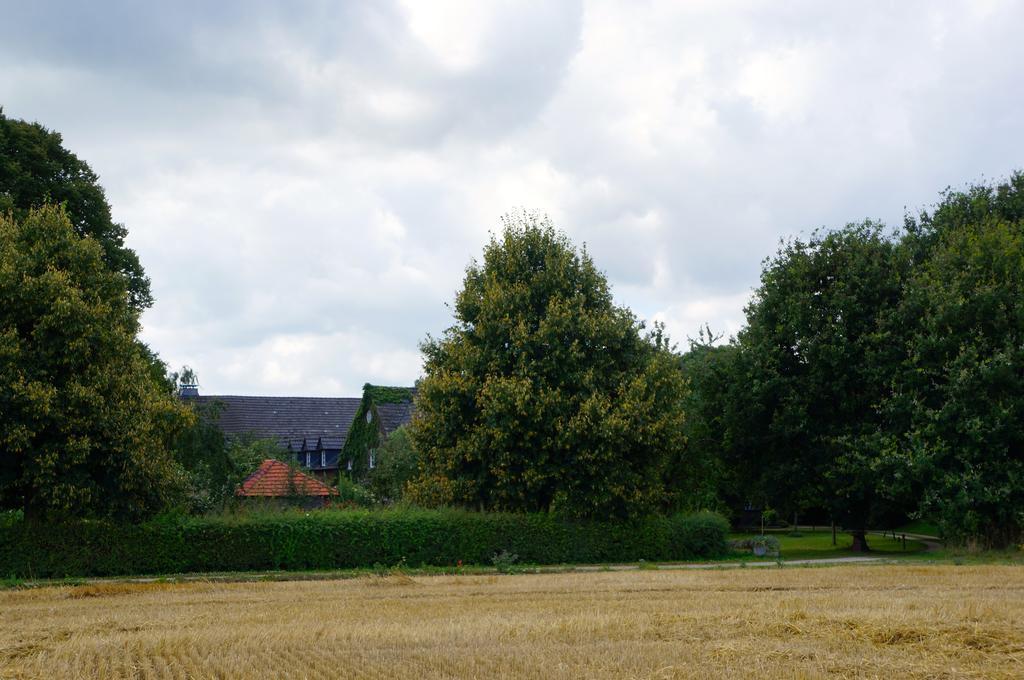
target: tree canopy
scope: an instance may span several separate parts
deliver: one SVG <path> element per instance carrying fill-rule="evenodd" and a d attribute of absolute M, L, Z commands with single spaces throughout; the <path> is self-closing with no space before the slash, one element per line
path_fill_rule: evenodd
<path fill-rule="evenodd" d="M 710 328 L 703 328 L 696 339 L 690 339 L 690 349 L 681 357 L 680 364 L 687 383 L 685 399 L 685 449 L 672 458 L 666 476 L 666 484 L 670 494 L 670 507 L 677 510 L 717 509 L 728 512 L 749 500 L 757 472 L 748 465 L 757 446 L 746 449 L 742 437 L 751 430 L 739 424 L 749 413 L 746 408 L 747 383 L 739 378 L 743 358 L 736 343 L 715 344 L 720 338 L 712 334 Z"/>
<path fill-rule="evenodd" d="M 938 206 L 906 220 L 903 231 L 887 235 L 879 224 L 865 223 L 790 241 L 765 262 L 760 283 L 747 309 L 747 326 L 726 346 L 695 343 L 681 361 L 693 391 L 687 399 L 689 449 L 713 480 L 701 486 L 734 508 L 744 501 L 788 511 L 814 509 L 857 531 L 917 514 L 936 520 L 947 538 L 1004 546 L 1024 537 L 1024 325 L 1024 173 L 1015 173 L 1006 182 L 945 191 Z"/>
<path fill-rule="evenodd" d="M 1003 546 L 1024 539 L 1024 271 L 1024 174 L 1017 173 L 999 186 L 978 185 L 963 191 L 947 191 L 937 209 L 909 225 L 910 241 L 919 259 L 900 311 L 899 323 L 908 330 L 903 368 L 895 374 L 893 395 L 887 406 L 902 425 L 894 436 L 893 453 L 904 466 L 904 474 L 923 483 L 922 510 L 936 516 L 948 537 Z"/>
<path fill-rule="evenodd" d="M 0 429 L 0 507 L 24 509 L 30 517 L 67 513 L 82 516 L 139 517 L 165 506 L 177 487 L 177 471 L 166 445 L 174 428 L 186 418 L 179 403 L 150 379 L 150 366 L 135 338 L 138 328 L 138 312 L 127 296 L 128 279 L 106 265 L 103 247 L 94 239 L 78 236 L 65 209 L 49 206 L 27 211 L 23 218 L 0 216 L 0 346 L 0 408 L 5 426 Z"/>
<path fill-rule="evenodd" d="M 629 516 L 657 509 L 664 501 L 663 475 L 670 455 L 683 449 L 683 380 L 660 328 L 649 334 L 627 309 L 614 305 L 607 281 L 586 252 L 579 252 L 548 221 L 529 214 L 505 218 L 503 232 L 485 247 L 482 264 L 471 262 L 454 306 L 456 323 L 441 336 L 424 341 L 425 375 L 420 385 L 412 435 L 422 458 L 424 478 L 441 479 L 453 502 L 500 510 L 553 510 L 576 516 Z"/>
<path fill-rule="evenodd" d="M 819 504 L 850 526 L 863 531 L 880 500 L 877 489 L 880 485 L 876 463 L 883 443 L 880 405 L 888 393 L 889 382 L 902 354 L 898 338 L 891 337 L 886 321 L 901 301 L 904 268 L 896 242 L 884 234 L 879 224 L 865 223 L 787 243 L 765 266 L 760 285 L 747 309 L 747 326 L 739 335 L 739 345 L 748 358 L 750 374 L 748 404 L 758 413 L 760 426 L 758 461 L 764 497 L 794 509 Z"/>
<path fill-rule="evenodd" d="M 38 124 L 5 117 L 0 107 L 0 215 L 12 211 L 16 218 L 24 218 L 30 210 L 48 204 L 64 205 L 68 220 L 78 235 L 91 237 L 101 246 L 103 259 L 110 269 L 125 276 L 128 282 L 126 291 L 134 308 L 141 310 L 152 305 L 150 286 L 136 253 L 125 245 L 126 228 L 112 220 L 111 210 L 97 176 L 87 164 L 63 146 L 61 135 Z"/>

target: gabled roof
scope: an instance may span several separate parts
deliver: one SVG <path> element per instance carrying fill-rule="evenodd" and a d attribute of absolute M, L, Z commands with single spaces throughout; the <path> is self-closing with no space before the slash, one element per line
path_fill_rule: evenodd
<path fill-rule="evenodd" d="M 338 495 L 337 490 L 324 484 L 315 478 L 293 469 L 283 462 L 272 459 L 266 459 L 255 472 L 244 481 L 236 492 L 237 496 L 254 497 L 285 497 L 294 495 L 307 496 L 322 496 Z"/>
<path fill-rule="evenodd" d="M 385 435 L 389 434 L 399 427 L 407 424 L 411 421 L 414 410 L 412 401 L 400 403 L 386 403 L 376 404 L 376 409 L 380 422 L 381 427 Z"/>
<path fill-rule="evenodd" d="M 382 386 L 365 383 L 363 389 L 363 401 L 367 404 L 371 404 L 377 415 L 377 424 L 383 434 L 388 435 L 400 426 L 408 424 L 411 420 L 414 412 L 414 403 L 417 391 L 417 387 Z"/>
<path fill-rule="evenodd" d="M 293 450 L 300 451 L 305 439 L 311 448 L 319 438 L 325 450 L 342 450 L 361 400 L 357 398 L 335 397 L 277 397 L 222 395 L 192 397 L 199 403 L 207 404 L 219 402 L 221 407 L 217 424 L 226 435 L 250 435 L 274 439 L 282 446 L 291 446 Z"/>

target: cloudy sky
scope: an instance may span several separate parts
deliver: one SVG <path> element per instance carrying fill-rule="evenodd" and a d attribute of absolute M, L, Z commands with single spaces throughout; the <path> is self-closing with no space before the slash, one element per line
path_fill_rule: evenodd
<path fill-rule="evenodd" d="M 663 320 L 681 343 L 703 323 L 730 334 L 738 329 L 762 259 L 785 237 L 870 217 L 899 225 L 905 211 L 930 206 L 945 186 L 1001 177 L 1024 165 L 1024 3 L 1006 1 L 825 3 L 819 2 L 279 2 L 6 2 L 0 29 L 0 102 L 7 116 L 35 120 L 64 134 L 65 145 L 92 165 L 152 280 L 157 304 L 144 315 L 144 337 L 172 366 L 192 365 L 207 394 L 356 395 L 363 383 L 410 384 L 422 371 L 417 342 L 450 324 L 449 301 L 501 215 L 519 207 L 544 212 L 578 244 L 585 243 L 612 283 L 616 298 L 643 318 Z"/>

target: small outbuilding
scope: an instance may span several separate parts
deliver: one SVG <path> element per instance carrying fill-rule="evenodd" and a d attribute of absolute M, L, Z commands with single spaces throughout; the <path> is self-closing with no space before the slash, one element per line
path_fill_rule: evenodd
<path fill-rule="evenodd" d="M 298 470 L 279 460 L 265 459 L 254 473 L 244 480 L 235 493 L 238 497 L 280 502 L 293 502 L 297 505 L 307 508 L 322 507 L 326 505 L 332 496 L 338 496 L 338 490 L 325 484 L 319 480 Z"/>

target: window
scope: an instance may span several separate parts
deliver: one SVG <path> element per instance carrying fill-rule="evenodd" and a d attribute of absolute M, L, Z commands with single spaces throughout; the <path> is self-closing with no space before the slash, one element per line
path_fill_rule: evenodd
<path fill-rule="evenodd" d="M 369 452 L 369 468 L 372 469 L 375 467 L 375 450 L 371 449 Z"/>
<path fill-rule="evenodd" d="M 367 423 L 370 423 L 372 420 L 372 412 L 371 410 L 367 410 L 365 418 Z"/>
<path fill-rule="evenodd" d="M 353 468 L 352 461 L 351 459 L 347 461 L 346 469 L 351 472 Z"/>
<path fill-rule="evenodd" d="M 320 454 L 320 467 L 322 468 L 326 467 L 326 456 L 325 451 L 321 451 Z"/>
<path fill-rule="evenodd" d="M 310 453 L 306 451 L 305 456 L 305 467 L 309 468 L 310 466 Z"/>

